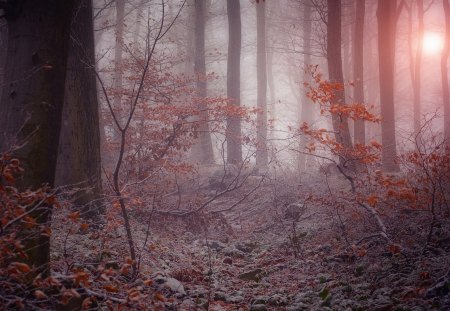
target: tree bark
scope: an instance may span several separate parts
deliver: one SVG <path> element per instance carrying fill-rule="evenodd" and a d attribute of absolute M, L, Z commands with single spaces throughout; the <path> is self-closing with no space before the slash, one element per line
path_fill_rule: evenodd
<path fill-rule="evenodd" d="M 381 124 L 382 138 L 382 166 L 385 171 L 398 171 L 399 167 L 396 161 L 397 156 L 396 147 L 395 124 L 394 89 L 394 68 L 395 46 L 396 0 L 378 0 L 378 7 L 377 11 L 378 27 L 379 73 L 380 95 L 381 116 L 382 118 Z"/>
<path fill-rule="evenodd" d="M 353 67 L 354 89 L 354 100 L 356 103 L 363 104 L 365 103 L 364 94 L 364 65 L 363 60 L 364 30 L 365 8 L 365 0 L 356 0 L 356 9 L 354 31 L 354 49 L 353 53 L 354 57 Z M 360 119 L 361 120 L 355 120 L 354 125 L 354 143 L 365 144 L 365 121 Z"/>
<path fill-rule="evenodd" d="M 310 0 L 308 0 L 303 2 L 303 20 L 302 24 L 303 50 L 303 65 L 304 65 L 302 78 L 304 82 L 310 82 L 311 78 L 308 68 L 311 64 L 311 55 L 312 51 L 311 47 L 312 21 L 311 10 L 312 4 Z M 305 123 L 311 123 L 313 116 L 313 106 L 311 101 L 306 94 L 306 92 L 301 92 L 301 115 L 299 116 L 300 124 Z M 306 169 L 307 156 L 300 152 L 299 159 L 299 171 L 305 171 Z M 304 149 L 307 143 L 307 139 L 305 135 L 302 135 L 300 139 L 300 150 Z"/>
<path fill-rule="evenodd" d="M 45 1 L 19 1 L 20 10 L 8 16 L 8 38 L 7 59 L 0 111 L 1 150 L 6 150 L 15 145 L 12 155 L 20 160 L 25 172 L 17 185 L 19 189 L 37 188 L 45 184 L 53 186 L 55 173 L 62 108 L 63 108 L 67 53 L 71 13 L 73 1 L 47 0 Z M 49 236 L 42 234 L 40 226 L 19 233 L 23 237 L 28 237 L 23 242 L 28 257 L 25 262 L 36 267 L 36 272 L 46 276 L 49 272 Z M 50 217 L 50 207 L 31 213 L 39 225 L 49 225 Z"/>
<path fill-rule="evenodd" d="M 98 200 L 102 189 L 101 182 L 100 131 L 95 71 L 95 58 L 92 7 L 92 0 L 75 0 L 75 7 L 72 19 L 71 32 L 71 40 L 69 45 L 65 92 L 65 101 L 63 109 L 56 177 L 56 185 L 73 185 L 78 188 L 88 188 L 79 191 L 75 194 L 74 203 L 76 208 L 80 210 L 83 217 L 91 219 L 102 213 L 100 208 L 101 204 Z"/>
<path fill-rule="evenodd" d="M 205 102 L 207 94 L 206 67 L 205 54 L 205 13 L 206 0 L 195 0 L 195 46 L 194 71 L 196 75 L 196 85 L 198 100 L 199 118 L 198 123 L 198 139 L 197 143 L 194 147 L 193 153 L 196 160 L 203 164 L 210 164 L 214 163 L 214 155 L 209 127 L 209 119 L 208 108 Z"/>
<path fill-rule="evenodd" d="M 342 58 L 341 55 L 341 0 L 328 0 L 327 42 L 327 57 L 329 78 L 330 82 L 343 84 Z M 341 144 L 346 148 L 351 148 L 352 146 L 347 117 L 339 114 L 333 114 L 332 117 L 333 128 L 335 132 L 336 141 Z M 342 90 L 338 90 L 334 91 L 334 98 L 332 104 L 342 105 L 345 104 L 345 91 L 343 87 Z M 344 159 L 340 159 L 341 164 L 344 164 Z"/>
<path fill-rule="evenodd" d="M 421 71 L 422 57 L 423 47 L 424 25 L 424 7 L 423 0 L 417 0 L 418 18 L 418 27 L 417 34 L 418 38 L 415 56 L 414 63 L 414 73 L 413 88 L 414 98 L 413 100 L 414 114 L 413 118 L 414 122 L 414 132 L 416 135 L 419 134 L 420 129 L 421 105 Z"/>
<path fill-rule="evenodd" d="M 227 0 L 228 25 L 229 31 L 228 57 L 227 70 L 227 97 L 233 101 L 229 104 L 240 108 L 240 67 L 241 45 L 241 21 L 240 4 L 239 0 Z M 237 116 L 233 116 L 227 118 L 227 130 L 226 134 L 227 146 L 227 162 L 237 164 L 242 162 L 241 128 L 241 119 Z"/>
<path fill-rule="evenodd" d="M 256 160 L 256 164 L 259 169 L 265 169 L 268 164 L 267 137 L 267 80 L 266 57 L 266 38 L 265 31 L 266 33 L 265 5 L 265 1 L 260 1 L 256 3 L 257 19 L 257 106 L 258 110 L 257 115 L 257 139 Z"/>
<path fill-rule="evenodd" d="M 450 149 L 450 100 L 449 91 L 448 70 L 447 63 L 450 50 L 450 5 L 448 0 L 443 0 L 443 5 L 445 16 L 445 23 L 446 27 L 445 34 L 445 45 L 441 55 L 441 67 L 442 87 L 443 99 L 444 121 L 444 131 L 445 145 Z"/>

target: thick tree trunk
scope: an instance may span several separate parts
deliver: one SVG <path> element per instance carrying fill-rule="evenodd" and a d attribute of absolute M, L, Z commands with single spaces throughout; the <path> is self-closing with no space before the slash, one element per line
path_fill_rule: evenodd
<path fill-rule="evenodd" d="M 450 50 L 450 5 L 448 0 L 443 0 L 443 5 L 445 16 L 446 31 L 445 32 L 445 45 L 441 55 L 441 66 L 442 88 L 443 99 L 444 121 L 444 131 L 445 145 L 450 149 L 450 102 L 449 89 L 448 72 L 448 68 L 447 63 Z"/>
<path fill-rule="evenodd" d="M 3 136 L 0 140 L 1 150 L 5 150 L 14 145 L 18 148 L 13 151 L 13 156 L 20 160 L 25 172 L 18 184 L 19 189 L 37 188 L 46 183 L 53 187 L 55 172 L 62 110 L 64 99 L 64 88 L 66 71 L 67 49 L 71 14 L 73 1 L 48 0 L 46 1 L 20 1 L 21 10 L 14 16 L 9 16 L 8 23 L 8 39 L 7 60 L 0 110 L 0 131 Z M 27 238 L 23 241 L 28 257 L 25 262 L 36 267 L 44 276 L 48 275 L 49 269 L 49 236 L 42 233 L 41 228 L 37 227 L 27 232 L 21 231 L 20 235 Z M 49 225 L 50 217 L 50 207 L 31 214 L 41 226 Z"/>
<path fill-rule="evenodd" d="M 197 95 L 199 100 L 198 107 L 199 111 L 198 138 L 197 144 L 193 148 L 193 153 L 196 160 L 203 164 L 209 164 L 214 163 L 214 155 L 209 127 L 209 119 L 208 108 L 205 102 L 207 94 L 206 68 L 205 55 L 205 13 L 206 0 L 195 0 L 195 47 L 194 70 L 197 77 L 197 81 L 196 85 L 197 91 Z"/>
<path fill-rule="evenodd" d="M 92 218 L 101 213 L 99 198 L 102 189 L 101 182 L 100 135 L 98 105 L 95 72 L 95 59 L 92 8 L 92 0 L 75 0 L 75 7 L 71 27 L 71 41 L 69 45 L 66 81 L 65 88 L 65 102 L 63 110 L 56 178 L 56 185 L 73 185 L 78 188 L 82 187 L 87 189 L 78 191 L 75 195 L 74 205 L 82 212 L 82 217 Z"/>
<path fill-rule="evenodd" d="M 227 97 L 233 101 L 229 104 L 239 107 L 240 105 L 240 66 L 241 44 L 241 25 L 240 2 L 235 0 L 227 0 L 228 23 L 229 33 L 228 58 L 227 69 Z M 240 118 L 236 116 L 232 116 L 227 118 L 227 138 L 227 163 L 242 163 L 241 129 L 241 122 Z"/>
<path fill-rule="evenodd" d="M 354 49 L 353 53 L 354 57 L 353 69 L 354 87 L 354 101 L 360 104 L 364 104 L 364 65 L 363 60 L 364 30 L 365 8 L 365 0 L 356 0 L 356 7 L 354 31 Z M 354 143 L 365 144 L 365 124 L 364 120 L 356 120 L 354 123 Z"/>
<path fill-rule="evenodd" d="M 327 46 L 327 60 L 328 64 L 329 80 L 334 83 L 343 83 L 342 59 L 341 54 L 341 0 L 328 0 Z M 332 117 L 333 129 L 335 132 L 336 141 L 341 144 L 346 148 L 351 148 L 352 146 L 347 117 L 339 114 L 333 114 Z M 345 104 L 345 91 L 343 87 L 342 90 L 335 90 L 334 95 L 333 104 L 341 105 Z M 340 158 L 341 164 L 344 164 L 343 159 Z"/>
<path fill-rule="evenodd" d="M 377 19 L 378 17 L 378 39 L 379 61 L 380 104 L 382 121 L 381 120 L 382 140 L 382 166 L 385 171 L 396 171 L 400 169 L 396 161 L 397 156 L 396 147 L 395 124 L 394 89 L 394 68 L 395 46 L 396 0 L 378 0 Z"/>
<path fill-rule="evenodd" d="M 265 1 L 260 1 L 256 4 L 257 18 L 257 106 L 258 110 L 257 117 L 257 141 L 256 160 L 256 164 L 259 169 L 265 169 L 268 164 L 267 137 L 267 80 L 266 57 L 266 38 L 265 31 L 266 33 L 265 5 Z"/>
<path fill-rule="evenodd" d="M 7 48 L 8 32 L 8 28 L 7 24 L 5 21 L 1 22 L 0 23 L 0 99 L 1 97 L 3 84 L 5 77 L 5 70 L 6 60 Z"/>

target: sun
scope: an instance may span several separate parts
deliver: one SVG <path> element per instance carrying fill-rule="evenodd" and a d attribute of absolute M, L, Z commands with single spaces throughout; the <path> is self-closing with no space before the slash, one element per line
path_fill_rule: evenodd
<path fill-rule="evenodd" d="M 434 32 L 426 32 L 424 33 L 423 42 L 423 50 L 425 54 L 435 54 L 440 53 L 443 48 L 444 44 L 442 36 L 438 33 Z"/>

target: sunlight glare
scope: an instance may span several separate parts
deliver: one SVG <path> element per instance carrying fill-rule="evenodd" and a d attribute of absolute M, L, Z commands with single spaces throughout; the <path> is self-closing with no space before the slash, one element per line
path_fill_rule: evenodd
<path fill-rule="evenodd" d="M 423 50 L 425 54 L 436 54 L 440 52 L 443 48 L 444 42 L 443 44 L 443 39 L 441 35 L 437 33 L 433 32 L 425 32 L 423 42 Z"/>

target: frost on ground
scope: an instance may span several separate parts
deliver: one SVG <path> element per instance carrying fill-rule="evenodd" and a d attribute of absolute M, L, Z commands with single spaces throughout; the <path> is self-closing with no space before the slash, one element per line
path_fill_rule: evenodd
<path fill-rule="evenodd" d="M 172 310 L 413 310 L 450 310 L 450 235 L 448 223 L 443 220 L 430 241 L 426 242 L 426 229 L 419 211 L 404 212 L 393 209 L 382 215 L 391 237 L 405 247 L 404 251 L 376 236 L 376 224 L 366 211 L 353 208 L 346 200 L 345 192 L 333 191 L 345 181 L 336 179 L 317 180 L 304 185 L 296 181 L 286 182 L 266 181 L 242 203 L 225 212 L 213 213 L 218 210 L 226 210 L 235 200 L 236 192 L 230 192 L 211 203 L 206 210 L 185 216 L 172 216 L 152 210 L 131 211 L 133 232 L 138 254 L 140 273 L 136 279 L 130 280 L 126 278 L 130 266 L 124 254 L 128 253 L 125 232 L 120 225 L 102 231 L 74 232 L 60 221 L 55 221 L 52 259 L 55 272 L 63 274 L 77 266 L 88 269 L 92 275 L 89 285 L 97 298 L 96 307 L 105 310 L 120 303 L 125 309 Z M 243 187 L 251 188 L 255 181 Z M 63 217 L 58 211 L 54 218 Z"/>

